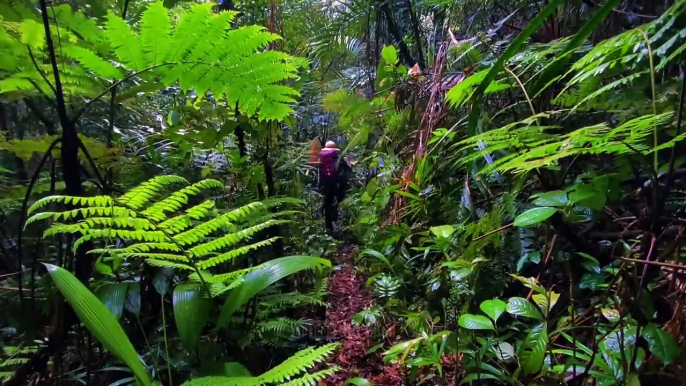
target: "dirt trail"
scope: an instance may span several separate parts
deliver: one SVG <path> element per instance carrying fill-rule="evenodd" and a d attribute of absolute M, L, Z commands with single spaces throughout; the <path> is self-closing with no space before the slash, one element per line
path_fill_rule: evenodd
<path fill-rule="evenodd" d="M 369 327 L 355 325 L 352 320 L 354 315 L 365 308 L 372 306 L 372 299 L 365 286 L 366 279 L 356 272 L 354 266 L 354 249 L 350 246 L 343 246 L 334 257 L 337 264 L 336 270 L 329 281 L 329 307 L 326 313 L 325 323 L 330 337 L 341 344 L 341 348 L 332 359 L 333 363 L 342 369 L 341 371 L 321 382 L 319 386 L 339 386 L 344 384 L 347 379 L 358 377 L 366 378 L 374 385 L 388 385 L 399 386 L 404 384 L 402 376 L 395 365 L 384 365 L 382 357 L 379 353 L 367 355 L 367 351 L 374 343 L 371 339 L 371 332 Z"/>

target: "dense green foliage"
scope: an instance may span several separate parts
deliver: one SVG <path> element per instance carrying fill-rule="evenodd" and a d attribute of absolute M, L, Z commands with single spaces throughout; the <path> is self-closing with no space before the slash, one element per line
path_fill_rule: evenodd
<path fill-rule="evenodd" d="M 683 192 L 686 188 L 683 117 L 686 92 L 686 1 L 423 1 L 329 0 L 115 1 L 0 0 L 0 327 L 0 379 L 4 384 L 171 385 L 375 385 L 464 384 L 550 385 L 565 384 L 625 385 L 656 384 L 683 378 L 686 340 Z M 333 237 L 324 232 L 317 172 L 307 153 L 312 140 L 335 140 L 354 167 L 346 176 L 349 187 Z M 331 273 L 335 264 L 364 278 L 363 307 L 327 310 L 330 289 L 350 285 Z M 316 331 L 336 313 L 350 319 L 332 330 L 344 337 Z"/>

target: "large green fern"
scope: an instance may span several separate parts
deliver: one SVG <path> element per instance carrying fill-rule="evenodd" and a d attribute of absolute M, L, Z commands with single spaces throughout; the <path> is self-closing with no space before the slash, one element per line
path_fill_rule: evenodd
<path fill-rule="evenodd" d="M 460 158 L 458 164 L 467 164 L 494 152 L 504 151 L 506 154 L 483 168 L 480 173 L 491 174 L 499 172 L 524 172 L 539 168 L 559 168 L 559 161 L 565 158 L 586 154 L 596 155 L 605 154 L 609 155 L 632 154 L 636 152 L 640 155 L 646 155 L 660 149 L 672 147 L 677 142 L 684 139 L 686 135 L 681 135 L 655 148 L 650 146 L 649 138 L 655 128 L 665 127 L 672 123 L 674 114 L 669 111 L 658 115 L 649 114 L 632 119 L 614 128 L 610 127 L 606 124 L 598 124 L 581 128 L 562 135 L 552 133 L 559 126 L 544 126 L 539 124 L 539 120 L 550 119 L 550 114 L 539 114 L 463 140 L 456 145 L 459 154 L 476 149 L 480 143 L 486 144 L 480 150 L 476 150 Z"/>
<path fill-rule="evenodd" d="M 318 348 L 311 347 L 300 351 L 287 359 L 277 366 L 259 376 L 249 376 L 227 377 L 215 376 L 198 378 L 187 382 L 182 385 L 187 386 L 249 386 L 272 385 L 306 386 L 315 385 L 327 376 L 336 372 L 337 368 L 332 368 L 312 373 L 302 373 L 311 368 L 317 363 L 322 361 L 340 346 L 336 343 L 331 343 Z"/>
<path fill-rule="evenodd" d="M 209 92 L 217 99 L 224 97 L 229 106 L 240 105 L 242 114 L 250 116 L 256 114 L 262 120 L 283 119 L 293 111 L 290 106 L 298 95 L 294 89 L 281 85 L 282 81 L 296 77 L 299 67 L 306 65 L 305 61 L 280 52 L 263 50 L 268 44 L 280 38 L 258 26 L 247 26 L 231 30 L 231 24 L 236 12 L 212 13 L 212 3 L 197 4 L 182 12 L 177 21 L 173 21 L 160 1 L 148 4 L 135 30 L 117 14 L 109 13 L 101 26 L 95 19 L 86 19 L 82 13 L 73 13 L 69 5 L 55 6 L 52 31 L 60 36 L 60 48 L 56 53 L 63 85 L 68 96 L 91 98 L 104 95 L 109 87 L 135 78 L 138 84 L 161 81 L 166 86 L 178 83 L 183 90 L 195 89 L 200 95 Z M 7 93 L 23 94 L 38 92 L 50 96 L 53 81 L 50 63 L 34 62 L 32 57 L 46 58 L 43 26 L 38 14 L 17 2 L 8 3 L 3 0 L 0 9 L 4 10 L 0 19 L 0 51 L 14 53 L 0 57 L 0 94 Z"/>
<path fill-rule="evenodd" d="M 288 222 L 284 217 L 296 213 L 292 211 L 269 212 L 269 208 L 286 204 L 298 204 L 298 200 L 287 198 L 275 198 L 249 204 L 230 211 L 218 211 L 213 200 L 206 200 L 181 211 L 192 200 L 197 200 L 204 191 L 224 188 L 217 180 L 205 180 L 191 184 L 181 177 L 171 176 L 158 176 L 132 189 L 120 197 L 100 196 L 90 197 L 50 196 L 39 200 L 31 206 L 28 213 L 33 213 L 53 203 L 69 204 L 78 208 L 59 211 L 43 211 L 35 214 L 27 220 L 26 227 L 38 220 L 51 219 L 52 223 L 44 235 L 73 234 L 77 236 L 74 246 L 75 250 L 88 241 L 100 243 L 99 247 L 87 252 L 100 255 L 101 262 L 130 259 L 143 259 L 149 264 L 157 267 L 174 268 L 191 273 L 189 279 L 205 283 L 213 296 L 217 296 L 240 285 L 247 274 L 253 271 L 272 267 L 267 265 L 245 268 L 237 271 L 212 273 L 211 268 L 232 262 L 251 251 L 274 243 L 276 237 L 258 241 L 251 240 L 251 236 L 267 228 Z M 167 194 L 173 187 L 187 185 Z M 124 246 L 113 242 L 117 240 L 124 241 Z"/>

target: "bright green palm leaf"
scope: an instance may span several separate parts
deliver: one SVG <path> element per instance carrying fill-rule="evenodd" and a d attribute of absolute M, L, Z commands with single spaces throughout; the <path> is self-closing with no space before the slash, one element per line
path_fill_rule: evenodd
<path fill-rule="evenodd" d="M 275 259 L 265 263 L 245 276 L 243 283 L 237 288 L 231 292 L 222 308 L 218 323 L 219 327 L 224 326 L 228 321 L 231 315 L 258 293 L 279 280 L 285 277 L 300 271 L 324 266 L 329 268 L 331 265 L 330 261 L 325 259 L 307 256 L 288 256 Z"/>
<path fill-rule="evenodd" d="M 75 312 L 79 319 L 100 343 L 108 350 L 127 365 L 137 377 L 140 383 L 146 386 L 152 385 L 152 381 L 130 341 L 115 317 L 99 299 L 82 284 L 79 280 L 66 270 L 50 264 L 44 264 L 57 287 Z"/>
<path fill-rule="evenodd" d="M 476 134 L 477 123 L 481 112 L 481 99 L 485 91 L 502 70 L 506 62 L 515 55 L 526 41 L 544 22 L 557 8 L 562 2 L 562 0 L 551 0 L 548 4 L 520 33 L 512 42 L 498 60 L 491 68 L 477 88 L 472 94 L 470 98 L 472 102 L 472 108 L 469 116 L 468 135 L 472 136 Z"/>
<path fill-rule="evenodd" d="M 202 286 L 196 283 L 180 284 L 174 289 L 173 296 L 173 302 L 174 316 L 178 332 L 181 340 L 184 346 L 187 350 L 192 352 L 197 344 L 203 329 L 208 319 L 210 306 L 211 304 L 210 299 L 204 296 L 206 292 Z"/>

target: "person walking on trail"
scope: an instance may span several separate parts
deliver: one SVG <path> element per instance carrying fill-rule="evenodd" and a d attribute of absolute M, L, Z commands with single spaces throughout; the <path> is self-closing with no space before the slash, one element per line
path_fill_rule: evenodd
<path fill-rule="evenodd" d="M 332 234 L 334 230 L 333 224 L 338 218 L 338 211 L 337 204 L 341 202 L 345 196 L 346 182 L 343 173 L 350 168 L 346 160 L 342 160 L 339 164 L 340 152 L 333 141 L 327 141 L 324 148 L 320 152 L 320 170 L 321 184 L 324 197 L 324 208 L 325 222 L 327 233 Z"/>

